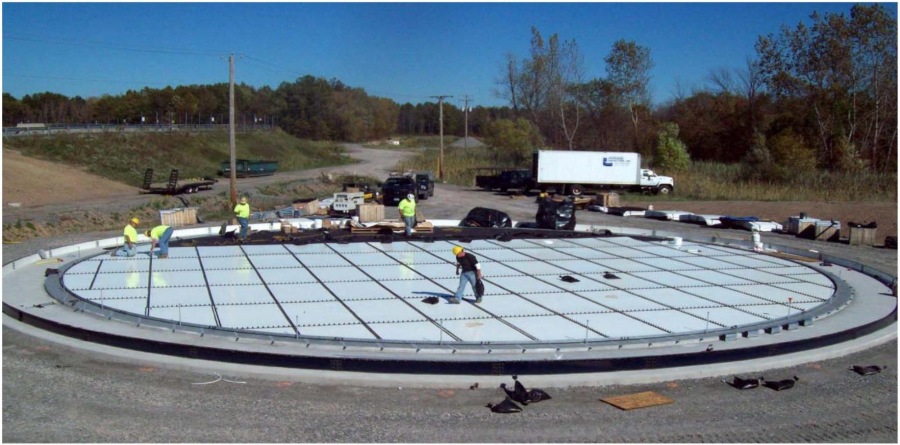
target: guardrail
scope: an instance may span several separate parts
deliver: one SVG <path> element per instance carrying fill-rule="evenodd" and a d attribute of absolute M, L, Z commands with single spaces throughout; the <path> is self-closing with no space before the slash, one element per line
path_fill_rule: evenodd
<path fill-rule="evenodd" d="M 173 124 L 169 125 L 139 124 L 119 125 L 113 124 L 50 124 L 40 127 L 4 127 L 2 131 L 3 137 L 10 137 L 34 135 L 44 135 L 72 133 L 139 132 L 195 132 L 228 131 L 228 124 Z M 235 130 L 242 133 L 258 131 L 272 131 L 276 126 L 267 124 L 265 125 L 236 125 Z"/>

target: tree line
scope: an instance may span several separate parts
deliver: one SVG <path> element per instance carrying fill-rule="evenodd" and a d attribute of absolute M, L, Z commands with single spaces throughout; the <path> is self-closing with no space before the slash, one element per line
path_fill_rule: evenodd
<path fill-rule="evenodd" d="M 496 150 L 511 150 L 522 156 L 536 148 L 636 151 L 659 164 L 673 155 L 658 152 L 660 146 L 681 147 L 693 161 L 744 162 L 758 177 L 775 177 L 799 170 L 866 171 L 891 171 L 897 168 L 897 22 L 881 4 L 852 6 L 850 14 L 811 14 L 811 25 L 783 26 L 780 32 L 757 38 L 756 51 L 741 68 L 712 70 L 703 86 L 679 92 L 672 101 L 654 106 L 649 88 L 653 63 L 651 48 L 623 39 L 613 43 L 604 59 L 607 76 L 588 78 L 584 69 L 584 53 L 575 40 L 561 40 L 557 33 L 546 38 L 534 27 L 528 56 L 507 55 L 498 77 L 496 94 L 509 105 L 465 110 L 449 102 L 443 103 L 444 134 L 485 136 Z M 331 79 L 304 76 L 275 88 L 235 85 L 236 123 L 271 123 L 297 137 L 317 140 L 346 141 L 376 140 L 396 135 L 438 135 L 440 110 L 437 103 L 399 104 Z M 18 99 L 3 93 L 3 127 L 23 122 L 129 124 L 185 124 L 226 123 L 228 118 L 228 87 L 227 83 L 129 90 L 124 95 L 94 98 L 68 97 L 47 91 Z"/>

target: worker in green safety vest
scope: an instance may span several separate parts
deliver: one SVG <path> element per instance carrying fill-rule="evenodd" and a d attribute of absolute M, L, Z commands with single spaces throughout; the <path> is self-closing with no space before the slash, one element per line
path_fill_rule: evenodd
<path fill-rule="evenodd" d="M 410 235 L 416 231 L 412 228 L 416 225 L 416 209 L 415 196 L 412 194 L 408 194 L 406 198 L 400 201 L 398 205 L 398 210 L 401 218 L 405 224 L 405 236 L 409 237 Z"/>
<path fill-rule="evenodd" d="M 246 239 L 249 225 L 250 208 L 247 197 L 245 195 L 234 208 L 234 212 L 237 220 L 240 225 L 239 241 Z"/>
<path fill-rule="evenodd" d="M 165 225 L 159 225 L 145 232 L 145 236 L 149 237 L 151 240 L 150 254 L 152 255 L 153 249 L 159 244 L 158 258 L 163 259 L 168 258 L 168 244 L 173 232 L 173 228 Z"/>

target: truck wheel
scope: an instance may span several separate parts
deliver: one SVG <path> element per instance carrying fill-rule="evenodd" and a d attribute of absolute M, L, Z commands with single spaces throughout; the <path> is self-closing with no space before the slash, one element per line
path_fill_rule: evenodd
<path fill-rule="evenodd" d="M 660 186 L 657 190 L 657 194 L 665 195 L 669 195 L 672 191 L 673 190 L 671 186 L 667 185 L 662 185 L 664 186 Z"/>
<path fill-rule="evenodd" d="M 583 195 L 584 191 L 583 187 L 577 184 L 574 184 L 569 186 L 569 193 L 574 196 L 578 196 Z"/>

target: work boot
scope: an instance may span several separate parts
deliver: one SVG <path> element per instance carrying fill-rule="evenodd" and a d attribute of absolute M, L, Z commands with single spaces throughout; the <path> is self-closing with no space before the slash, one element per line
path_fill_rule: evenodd
<path fill-rule="evenodd" d="M 481 297 L 477 297 L 475 301 L 476 304 L 482 302 L 482 298 Z"/>
<path fill-rule="evenodd" d="M 460 304 L 460 300 L 456 298 L 452 298 L 448 300 L 449 304 Z"/>
<path fill-rule="evenodd" d="M 161 254 L 157 257 L 160 259 L 164 259 L 168 258 L 168 254 Z"/>

